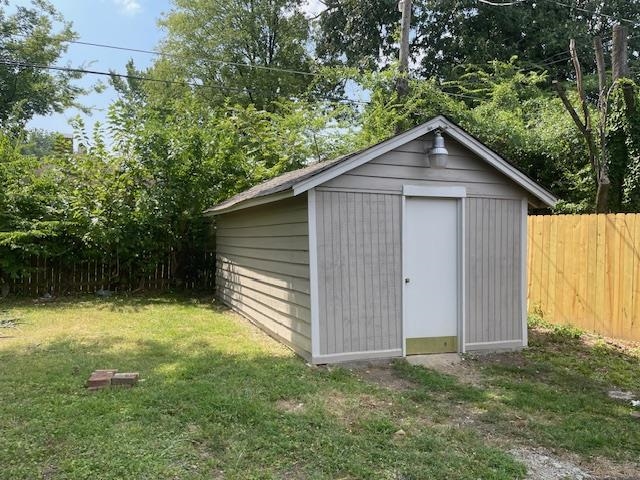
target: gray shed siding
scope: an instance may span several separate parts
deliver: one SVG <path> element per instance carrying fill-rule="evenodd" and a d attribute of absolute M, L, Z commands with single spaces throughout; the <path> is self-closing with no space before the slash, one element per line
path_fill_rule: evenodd
<path fill-rule="evenodd" d="M 430 148 L 431 136 L 406 144 L 365 164 L 316 187 L 316 225 L 318 248 L 320 355 L 393 350 L 402 348 L 402 216 L 401 209 L 402 189 L 404 185 L 436 186 L 462 186 L 466 188 L 464 237 L 465 299 L 465 342 L 472 349 L 481 349 L 496 343 L 522 341 L 522 285 L 521 268 L 522 200 L 528 198 L 525 191 L 453 140 L 446 139 L 450 162 L 446 169 L 425 168 L 425 149 Z"/>
<path fill-rule="evenodd" d="M 225 303 L 254 322 L 306 358 L 311 358 L 311 320 L 309 266 L 308 197 L 304 194 L 293 198 L 217 216 L 216 244 L 217 251 L 216 288 L 218 297 Z"/>
<path fill-rule="evenodd" d="M 401 287 L 401 196 L 366 193 L 317 191 L 316 197 L 316 217 L 317 225 L 320 355 L 396 350 L 401 349 L 401 314 L 402 310 Z"/>
<path fill-rule="evenodd" d="M 510 180 L 452 139 L 446 138 L 446 145 L 449 152 L 448 165 L 446 169 L 425 168 L 425 150 L 431 148 L 432 136 L 428 135 L 420 139 L 409 142 L 375 159 L 323 184 L 322 187 L 349 191 L 372 191 L 401 194 L 403 186 L 407 184 L 423 186 L 449 186 L 454 185 L 467 187 L 467 196 L 491 198 L 520 198 L 528 196 L 526 192 Z"/>
<path fill-rule="evenodd" d="M 523 317 L 521 260 L 522 236 L 526 234 L 522 229 L 522 202 L 518 200 L 508 200 L 470 198 L 466 200 L 465 240 L 466 244 L 466 313 L 465 317 L 466 343 L 473 344 L 516 341 L 523 342 Z"/>

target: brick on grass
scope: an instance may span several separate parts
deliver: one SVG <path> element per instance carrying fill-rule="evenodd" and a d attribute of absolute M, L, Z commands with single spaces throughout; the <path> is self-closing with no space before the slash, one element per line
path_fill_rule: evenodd
<path fill-rule="evenodd" d="M 139 373 L 135 372 L 129 372 L 127 373 L 117 373 L 112 377 L 111 382 L 111 386 L 127 386 L 131 387 L 137 384 L 139 377 Z"/>
<path fill-rule="evenodd" d="M 107 387 L 111 385 L 111 381 L 113 377 L 118 371 L 114 369 L 110 369 L 108 370 L 97 370 L 92 373 L 87 382 L 86 385 L 89 389 L 93 390 Z"/>

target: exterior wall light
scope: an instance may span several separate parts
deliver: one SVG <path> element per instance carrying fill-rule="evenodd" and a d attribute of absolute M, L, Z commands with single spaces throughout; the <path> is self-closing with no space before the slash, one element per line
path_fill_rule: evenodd
<path fill-rule="evenodd" d="M 446 168 L 448 160 L 448 150 L 446 149 L 444 139 L 440 130 L 435 130 L 433 147 L 428 153 L 428 158 L 430 166 L 434 168 Z"/>

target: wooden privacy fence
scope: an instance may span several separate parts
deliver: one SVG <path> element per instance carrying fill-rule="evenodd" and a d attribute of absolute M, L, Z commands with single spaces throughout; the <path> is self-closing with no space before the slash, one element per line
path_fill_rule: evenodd
<path fill-rule="evenodd" d="M 528 223 L 528 306 L 530 312 L 539 311 L 550 323 L 569 324 L 607 336 L 630 340 L 640 340 L 640 214 L 602 214 L 598 215 L 573 215 L 529 216 Z"/>
<path fill-rule="evenodd" d="M 9 281 L 9 293 L 27 296 L 38 296 L 47 293 L 54 295 L 85 293 L 94 293 L 101 289 L 116 292 L 140 290 L 150 290 L 161 291 L 178 288 L 185 290 L 208 290 L 213 291 L 215 278 L 215 252 L 207 251 L 188 258 L 186 271 L 182 271 L 181 279 L 176 277 L 172 263 L 172 256 L 168 253 L 163 260 L 154 264 L 152 268 L 144 272 L 136 271 L 129 265 L 121 265 L 117 257 L 88 260 L 76 260 L 68 257 L 52 259 L 35 255 L 25 260 L 29 267 L 24 275 Z"/>

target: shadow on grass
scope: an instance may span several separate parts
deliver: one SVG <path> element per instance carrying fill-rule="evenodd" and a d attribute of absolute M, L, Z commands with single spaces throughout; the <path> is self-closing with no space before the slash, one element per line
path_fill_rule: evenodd
<path fill-rule="evenodd" d="M 63 339 L 40 347 L 0 349 L 0 394 L 4 401 L 0 414 L 0 458 L 6 478 L 210 478 L 214 477 L 237 478 L 440 478 L 467 479 L 484 478 L 507 479 L 523 477 L 524 469 L 504 453 L 484 445 L 479 437 L 468 432 L 424 429 L 413 436 L 396 438 L 394 419 L 385 412 L 368 412 L 358 429 L 345 424 L 324 406 L 331 404 L 330 391 L 347 396 L 364 394 L 372 389 L 342 369 L 310 369 L 299 358 L 278 356 L 250 348 L 244 353 L 231 354 L 206 336 L 178 346 L 169 342 L 140 338 L 133 348 L 117 349 L 124 340 L 116 335 L 92 340 Z M 121 371 L 139 371 L 144 381 L 134 388 L 88 392 L 82 386 L 91 371 L 98 368 L 117 368 Z M 280 400 L 304 402 L 306 406 L 298 411 L 286 411 L 279 407 Z M 126 306 L 147 306 L 144 302 L 137 301 Z M 240 344 L 251 341 L 238 338 Z"/>
<path fill-rule="evenodd" d="M 10 296 L 0 300 L 0 311 L 16 308 L 33 307 L 55 310 L 79 307 L 86 307 L 108 309 L 118 312 L 134 312 L 144 308 L 166 305 L 216 305 L 212 293 L 204 291 L 164 293 L 145 292 L 134 294 L 119 293 L 106 297 L 100 297 L 94 294 L 80 294 L 56 297 L 49 299 Z"/>

